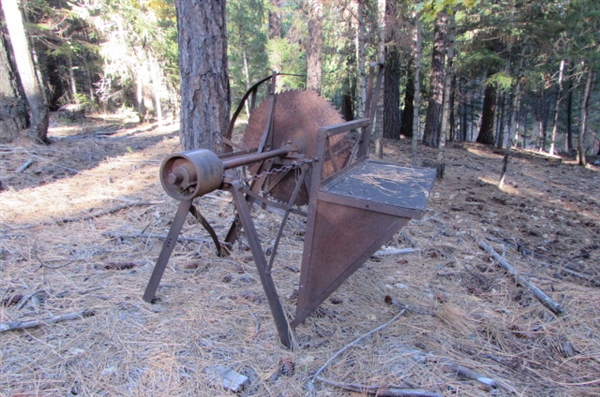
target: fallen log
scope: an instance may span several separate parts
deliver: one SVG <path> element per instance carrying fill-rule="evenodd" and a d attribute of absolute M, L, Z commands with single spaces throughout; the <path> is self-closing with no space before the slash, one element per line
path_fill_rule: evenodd
<path fill-rule="evenodd" d="M 6 322 L 0 323 L 0 333 L 14 330 L 18 330 L 30 328 L 34 328 L 39 326 L 44 325 L 55 323 L 62 321 L 73 320 L 88 317 L 95 315 L 95 312 L 92 310 L 84 310 L 77 312 L 64 314 L 62 315 L 54 316 L 44 319 L 22 321 L 18 321 Z"/>
<path fill-rule="evenodd" d="M 560 304 L 553 300 L 536 286 L 520 275 L 518 271 L 500 255 L 490 246 L 481 240 L 479 243 L 479 247 L 492 256 L 515 280 L 519 284 L 525 287 L 547 308 L 557 315 L 565 314 L 564 308 Z"/>
<path fill-rule="evenodd" d="M 376 253 L 372 256 L 388 256 L 393 255 L 406 254 L 416 252 L 419 250 L 412 248 L 403 248 L 399 249 L 393 248 L 386 248 L 388 249 L 384 249 L 374 252 Z"/>
<path fill-rule="evenodd" d="M 480 383 L 489 391 L 498 388 L 499 386 L 498 382 L 491 378 L 485 376 L 466 367 L 459 365 L 451 363 L 442 363 L 443 367 L 445 371 L 456 374 L 459 377 L 466 378 L 464 379 L 474 380 Z"/>
<path fill-rule="evenodd" d="M 18 168 L 15 172 L 17 173 L 21 173 L 23 172 L 33 164 L 33 159 L 30 158 Z"/>
<path fill-rule="evenodd" d="M 440 394 L 432 391 L 420 389 L 413 389 L 401 388 L 394 386 L 385 386 L 367 385 L 347 383 L 337 382 L 325 378 L 319 377 L 317 378 L 320 382 L 324 383 L 353 392 L 371 394 L 381 397 L 444 397 Z"/>

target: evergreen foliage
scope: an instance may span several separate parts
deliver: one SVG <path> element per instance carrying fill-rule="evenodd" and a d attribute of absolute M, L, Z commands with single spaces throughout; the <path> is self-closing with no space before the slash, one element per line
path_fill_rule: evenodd
<path fill-rule="evenodd" d="M 556 149 L 566 148 L 567 131 L 578 131 L 582 115 L 579 106 L 588 74 L 600 71 L 600 7 L 595 0 L 405 0 L 398 3 L 399 38 L 395 44 L 399 51 L 400 97 L 412 98 L 411 84 L 414 73 L 414 44 L 411 34 L 416 18 L 420 18 L 423 27 L 422 60 L 420 68 L 422 102 L 419 120 L 423 124 L 430 95 L 441 90 L 430 85 L 433 26 L 440 12 L 454 16 L 457 25 L 453 65 L 455 76 L 449 91 L 452 103 L 451 130 L 462 131 L 447 138 L 475 140 L 482 113 L 486 87 L 493 86 L 486 94 L 495 96 L 495 104 L 493 130 L 496 140 L 508 133 L 506 142 L 548 150 L 547 133 L 556 124 Z M 155 108 L 176 113 L 179 108 L 179 75 L 175 0 L 28 0 L 24 5 L 27 32 L 36 51 L 38 66 L 45 80 L 50 109 L 54 110 L 68 102 L 111 111 L 126 107 L 143 113 Z M 227 4 L 228 55 L 231 96 L 234 106 L 253 83 L 275 71 L 293 75 L 280 77 L 277 90 L 302 89 L 306 88 L 307 1 L 229 0 Z M 336 104 L 347 119 L 360 115 L 362 81 L 360 76 L 365 64 L 378 59 L 381 24 L 377 0 L 323 0 L 322 95 Z M 592 83 L 588 129 L 592 132 L 584 146 L 592 152 L 598 143 L 596 87 Z M 270 15 L 278 16 L 277 37 L 270 37 Z M 558 72 L 562 63 L 567 65 L 562 74 Z M 442 52 L 448 53 L 448 42 Z"/>

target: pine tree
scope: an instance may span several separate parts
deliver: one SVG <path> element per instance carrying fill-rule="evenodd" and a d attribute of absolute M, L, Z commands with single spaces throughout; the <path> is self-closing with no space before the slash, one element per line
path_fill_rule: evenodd
<path fill-rule="evenodd" d="M 48 107 L 46 103 L 46 98 L 42 83 L 39 81 L 31 54 L 30 46 L 23 23 L 23 16 L 19 8 L 16 0 L 2 0 L 2 6 L 6 24 L 9 34 L 17 69 L 27 101 L 31 115 L 31 119 L 30 128 L 27 135 L 36 142 L 41 143 L 48 143 L 47 138 L 49 119 Z"/>

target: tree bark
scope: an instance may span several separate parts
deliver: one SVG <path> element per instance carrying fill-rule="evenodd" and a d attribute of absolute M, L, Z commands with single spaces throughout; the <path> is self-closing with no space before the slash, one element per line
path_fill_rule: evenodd
<path fill-rule="evenodd" d="M 421 68 L 422 46 L 422 37 L 420 16 L 418 13 L 415 17 L 415 28 L 414 32 L 415 48 L 415 68 L 414 79 L 415 85 L 413 107 L 413 123 L 412 130 L 411 149 L 413 162 L 416 161 L 417 151 L 417 143 L 419 132 L 419 112 L 421 104 L 421 97 L 420 93 L 421 87 Z"/>
<path fill-rule="evenodd" d="M 518 136 L 518 130 L 517 126 L 522 94 L 523 67 L 524 63 L 526 47 L 523 46 L 520 57 L 519 62 L 519 69 L 517 73 L 517 82 L 513 94 L 510 115 L 511 113 L 510 121 L 508 127 L 508 135 L 511 140 L 510 145 L 512 147 L 517 146 Z"/>
<path fill-rule="evenodd" d="M 36 73 L 31 55 L 30 46 L 26 34 L 23 22 L 23 16 L 19 8 L 16 0 L 2 0 L 2 8 L 4 13 L 6 25 L 8 30 L 15 60 L 16 65 L 31 114 L 31 121 L 30 128 L 27 135 L 32 139 L 40 143 L 47 143 L 47 137 L 49 118 L 48 107 L 46 103 L 45 93 Z"/>
<path fill-rule="evenodd" d="M 431 71 L 430 97 L 425 124 L 423 142 L 427 146 L 439 148 L 443 107 L 444 83 L 444 70 L 445 46 L 448 22 L 448 14 L 445 12 L 440 12 L 436 19 L 434 30 Z"/>
<path fill-rule="evenodd" d="M 306 53 L 307 57 L 307 89 L 314 90 L 321 93 L 322 71 L 322 58 L 323 38 L 322 33 L 323 11 L 323 5 L 321 0 L 310 0 L 308 3 L 309 10 L 308 15 L 308 33 Z"/>
<path fill-rule="evenodd" d="M 281 7 L 282 0 L 271 0 L 271 9 L 269 12 L 269 39 L 281 38 L 282 36 L 281 21 L 281 17 L 279 12 L 279 8 Z"/>
<path fill-rule="evenodd" d="M 154 101 L 155 113 L 159 126 L 163 124 L 162 104 L 161 97 L 161 77 L 162 75 L 160 65 L 153 56 L 150 60 L 150 64 L 152 79 L 154 95 Z"/>
<path fill-rule="evenodd" d="M 345 121 L 350 121 L 354 120 L 354 103 L 355 83 L 355 79 L 347 75 L 344 77 L 345 83 L 343 87 L 342 99 L 341 112 L 343 117 Z"/>
<path fill-rule="evenodd" d="M 360 119 L 364 114 L 367 91 L 367 77 L 365 56 L 366 46 L 366 31 L 364 18 L 365 6 L 365 0 L 355 0 L 357 10 L 356 11 L 356 42 L 355 46 L 356 50 L 356 57 L 358 77 L 357 85 L 358 87 L 358 107 L 357 112 Z"/>
<path fill-rule="evenodd" d="M 385 0 L 385 15 L 384 19 L 385 23 L 384 43 L 385 47 L 385 72 L 383 126 L 383 137 L 390 139 L 398 139 L 400 128 L 400 94 L 399 90 L 400 74 L 400 58 L 398 46 L 398 32 L 397 7 L 396 0 Z"/>
<path fill-rule="evenodd" d="M 497 131 L 496 148 L 500 149 L 504 148 L 505 136 L 505 121 L 507 110 L 507 104 L 509 100 L 507 92 L 502 92 L 500 96 L 500 110 L 497 114 Z"/>
<path fill-rule="evenodd" d="M 594 71 L 590 69 L 587 73 L 586 83 L 584 88 L 584 92 L 582 96 L 582 99 L 580 111 L 581 116 L 580 129 L 578 139 L 578 149 L 577 160 L 579 165 L 583 166 L 587 166 L 586 155 L 585 141 L 586 137 L 589 112 L 589 104 L 591 96 L 592 88 L 594 77 Z"/>
<path fill-rule="evenodd" d="M 563 83 L 564 77 L 565 59 L 562 59 L 560 63 L 559 72 L 559 76 L 557 88 L 557 93 L 554 112 L 553 123 L 553 127 L 551 135 L 551 139 L 549 152 L 550 156 L 555 154 L 555 147 L 556 137 L 558 130 L 558 126 L 560 105 L 562 101 L 563 95 Z"/>
<path fill-rule="evenodd" d="M 573 97 L 573 78 L 571 75 L 568 81 L 567 108 L 567 130 L 566 149 L 565 147 L 567 153 L 571 153 L 574 147 L 573 144 L 572 121 Z M 573 60 L 571 61 L 569 70 L 571 74 L 574 66 Z"/>
<path fill-rule="evenodd" d="M 488 84 L 485 89 L 483 107 L 480 130 L 476 142 L 486 144 L 493 145 L 495 141 L 494 126 L 497 96 L 496 88 L 492 84 Z"/>
<path fill-rule="evenodd" d="M 226 12 L 226 0 L 212 0 L 200 2 L 189 0 L 176 0 L 178 27 L 179 60 L 181 79 L 181 121 L 180 140 L 185 150 L 204 148 L 220 153 L 222 133 L 227 130 L 229 120 L 230 100 L 230 90 L 228 78 Z"/>
<path fill-rule="evenodd" d="M 400 135 L 410 138 L 412 138 L 413 134 L 414 107 L 415 89 L 415 79 L 416 71 L 410 69 L 414 67 L 414 61 L 411 60 L 408 67 L 409 71 L 408 72 L 407 81 L 405 89 L 404 102 L 404 106 L 402 111 L 400 131 Z"/>
<path fill-rule="evenodd" d="M 0 30 L 0 143 L 5 143 L 10 142 L 16 138 L 22 130 L 28 127 L 29 123 L 26 101 L 19 85 L 19 81 L 15 72 L 15 68 L 11 61 L 3 32 Z M 0 18 L 2 24 L 4 18 Z"/>
<path fill-rule="evenodd" d="M 456 30 L 454 13 L 448 17 L 448 30 L 446 47 L 447 52 L 444 82 L 443 105 L 440 132 L 440 136 L 438 146 L 440 149 L 440 157 L 441 155 L 446 141 L 450 135 L 451 125 L 451 114 L 452 110 L 451 103 L 451 95 L 452 83 L 454 76 L 453 60 L 455 47 L 454 46 L 455 34 Z"/>

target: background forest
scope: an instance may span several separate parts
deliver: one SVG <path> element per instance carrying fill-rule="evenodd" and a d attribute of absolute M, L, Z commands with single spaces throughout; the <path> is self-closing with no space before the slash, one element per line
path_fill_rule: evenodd
<path fill-rule="evenodd" d="M 314 88 L 338 107 L 347 120 L 360 115 L 364 99 L 368 63 L 386 59 L 386 82 L 377 130 L 386 138 L 416 135 L 427 146 L 438 147 L 444 141 L 475 141 L 505 147 L 513 145 L 552 153 L 570 153 L 579 148 L 581 154 L 598 152 L 598 117 L 594 74 L 600 67 L 600 8 L 594 0 L 453 0 L 435 1 L 359 0 L 337 1 L 231 0 L 227 2 L 228 49 L 231 102 L 235 106 L 249 86 L 274 71 L 295 75 L 283 77 L 279 90 Z M 54 0 L 26 0 L 20 8 L 49 111 L 55 111 L 66 104 L 90 112 L 136 112 L 139 119 L 177 117 L 179 106 L 179 77 L 175 1 L 165 0 L 74 1 Z M 2 140 L 12 140 L 28 122 L 16 73 L 3 73 L 0 80 L 2 92 Z M 5 70 L 15 70 L 9 32 L 3 22 L 1 48 Z M 3 0 L 4 13 L 14 0 Z M 306 81 L 307 69 L 317 80 Z"/>

